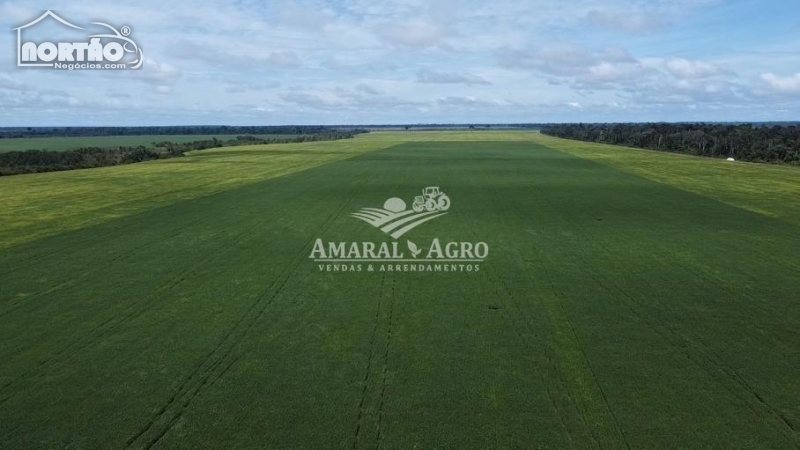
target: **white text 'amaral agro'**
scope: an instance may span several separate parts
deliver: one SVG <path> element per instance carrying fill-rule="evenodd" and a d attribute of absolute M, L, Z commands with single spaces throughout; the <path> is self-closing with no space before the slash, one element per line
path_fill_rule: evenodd
<path fill-rule="evenodd" d="M 422 194 L 414 198 L 410 208 L 404 200 L 398 197 L 386 199 L 382 208 L 364 207 L 350 215 L 378 229 L 394 240 L 381 242 L 326 241 L 321 238 L 315 239 L 309 258 L 318 264 L 318 271 L 327 272 L 477 272 L 489 253 L 489 245 L 485 242 L 471 242 L 445 239 L 437 237 L 425 242 L 406 239 L 402 242 L 397 240 L 416 228 L 425 223 L 448 214 L 452 204 L 450 197 L 439 186 L 428 186 L 421 190 Z"/>

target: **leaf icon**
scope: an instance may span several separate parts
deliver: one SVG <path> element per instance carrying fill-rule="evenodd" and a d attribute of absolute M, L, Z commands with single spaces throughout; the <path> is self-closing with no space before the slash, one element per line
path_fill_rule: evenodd
<path fill-rule="evenodd" d="M 416 258 L 421 252 L 421 251 L 416 244 L 409 240 L 407 240 L 407 244 L 408 248 L 411 252 L 413 257 Z"/>

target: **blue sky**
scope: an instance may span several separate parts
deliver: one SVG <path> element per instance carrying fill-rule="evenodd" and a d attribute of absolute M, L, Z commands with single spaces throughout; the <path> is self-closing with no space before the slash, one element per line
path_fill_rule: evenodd
<path fill-rule="evenodd" d="M 0 58 L 0 126 L 211 124 L 481 123 L 520 122 L 800 120 L 800 19 L 795 2 L 787 0 L 579 0 L 439 1 L 433 0 L 185 1 L 92 2 L 79 0 L 42 2 L 36 0 L 0 2 L 1 48 L 6 50 Z M 144 66 L 138 71 L 62 71 L 16 68 L 14 27 L 27 23 L 49 9 L 78 26 L 95 20 L 133 28 L 132 36 L 145 52 Z"/>

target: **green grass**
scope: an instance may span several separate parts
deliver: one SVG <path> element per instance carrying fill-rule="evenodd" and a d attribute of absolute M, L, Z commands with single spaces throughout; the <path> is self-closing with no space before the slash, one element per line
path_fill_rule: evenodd
<path fill-rule="evenodd" d="M 732 205 L 800 224 L 800 206 L 797 201 L 797 196 L 800 191 L 800 170 L 796 167 L 785 165 L 774 165 L 739 162 L 732 163 L 716 159 L 607 145 L 574 141 L 539 135 L 534 139 L 543 145 L 657 181 L 719 200 Z"/>
<path fill-rule="evenodd" d="M 0 442 L 7 448 L 521 448 L 797 448 L 800 392 L 799 303 L 800 237 L 796 201 L 759 203 L 750 193 L 754 188 L 797 199 L 796 172 L 777 177 L 770 166 L 742 165 L 711 183 L 706 178 L 729 167 L 720 162 L 631 150 L 631 158 L 530 133 L 424 133 L 374 133 L 354 140 L 201 152 L 186 158 L 120 167 L 0 179 L 4 211 L 9 211 L 0 258 Z M 488 242 L 492 251 L 478 273 L 320 273 L 308 258 L 313 240 L 392 240 L 348 214 L 394 196 L 410 199 L 426 185 L 439 185 L 454 200 L 450 213 L 407 234 L 418 244 L 434 238 Z"/>
<path fill-rule="evenodd" d="M 37 150 L 64 151 L 85 147 L 97 147 L 104 148 L 124 146 L 149 146 L 156 142 L 166 141 L 176 143 L 183 143 L 216 138 L 223 140 L 235 139 L 236 135 L 137 135 L 133 136 L 102 136 L 68 137 L 18 138 L 0 139 L 0 153 L 14 151 Z M 292 137 L 296 135 L 258 135 L 258 137 L 269 138 L 287 138 Z"/>
<path fill-rule="evenodd" d="M 278 177 L 392 145 L 392 141 L 360 140 L 348 139 L 337 141 L 325 141 L 294 144 L 277 144 L 210 149 L 191 153 L 187 157 L 153 161 L 129 165 L 49 173 L 0 177 L 0 211 L 14 211 L 0 216 L 0 249 L 46 236 L 119 218 L 182 201 L 209 195 L 244 185 Z"/>

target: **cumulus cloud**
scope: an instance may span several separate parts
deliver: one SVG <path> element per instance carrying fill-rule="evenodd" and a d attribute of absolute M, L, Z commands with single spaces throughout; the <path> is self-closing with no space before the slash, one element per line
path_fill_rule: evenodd
<path fill-rule="evenodd" d="M 776 75 L 772 73 L 764 73 L 761 77 L 767 84 L 769 88 L 775 92 L 785 94 L 800 94 L 800 73 L 784 77 Z"/>
<path fill-rule="evenodd" d="M 736 81 L 736 74 L 713 62 L 678 58 L 658 58 L 638 59 L 623 48 L 617 47 L 593 49 L 573 44 L 558 43 L 540 46 L 525 50 L 508 50 L 500 53 L 499 60 L 501 65 L 510 69 L 538 72 L 547 77 L 547 83 L 553 86 L 568 86 L 582 95 L 593 95 L 600 90 L 632 102 L 649 102 L 653 98 L 668 99 L 672 102 L 714 103 L 728 101 L 741 101 L 749 96 L 748 89 Z"/>
<path fill-rule="evenodd" d="M 469 73 L 446 72 L 442 72 L 427 70 L 423 70 L 418 73 L 416 80 L 417 83 L 438 84 L 453 84 L 476 85 L 491 85 L 491 83 L 480 76 Z"/>
<path fill-rule="evenodd" d="M 634 58 L 626 50 L 616 47 L 608 48 L 596 51 L 580 46 L 568 44 L 552 44 L 535 48 L 531 50 L 515 50 L 501 52 L 499 59 L 500 64 L 505 67 L 512 68 L 533 69 L 552 76 L 566 77 L 582 86 L 618 83 L 645 75 L 650 69 Z M 552 80 L 553 84 L 558 84 L 557 80 Z"/>
<path fill-rule="evenodd" d="M 0 73 L 0 102 L 5 108 L 19 110 L 25 109 L 48 108 L 57 108 L 74 107 L 79 106 L 84 103 L 78 98 L 65 91 L 49 89 L 45 90 L 40 90 L 35 86 L 26 83 L 6 73 Z"/>
<path fill-rule="evenodd" d="M 250 44 L 246 45 L 223 45 L 213 42 L 207 42 L 201 39 L 193 40 L 181 39 L 174 43 L 168 50 L 171 57 L 187 61 L 197 61 L 210 65 L 224 67 L 233 65 L 239 68 L 253 68 L 264 67 L 276 69 L 296 69 L 302 67 L 302 62 L 299 56 L 292 50 L 265 51 L 254 47 Z"/>
<path fill-rule="evenodd" d="M 578 78 L 583 82 L 606 83 L 615 83 L 633 79 L 639 78 L 646 74 L 648 69 L 640 63 L 636 61 L 628 62 L 615 62 L 603 61 L 588 67 L 588 74 L 582 75 Z"/>
<path fill-rule="evenodd" d="M 82 0 L 57 0 L 36 9 L 21 0 L 0 0 L 0 24 L 9 29 L 36 17 L 43 7 L 67 11 L 76 21 L 96 19 L 132 26 L 137 41 L 145 50 L 145 65 L 141 71 L 0 71 L 0 103 L 20 114 L 7 115 L 9 124 L 23 123 L 22 116 L 53 124 L 85 120 L 87 110 L 100 120 L 138 124 L 150 121 L 185 123 L 199 119 L 232 123 L 238 120 L 314 123 L 325 120 L 379 122 L 429 120 L 533 121 L 584 118 L 612 119 L 609 105 L 628 114 L 623 120 L 651 118 L 665 121 L 694 107 L 698 118 L 709 120 L 724 118 L 723 112 L 701 117 L 709 111 L 733 112 L 786 110 L 800 112 L 800 76 L 791 44 L 797 33 L 787 30 L 784 44 L 760 40 L 758 32 L 751 33 L 751 47 L 780 53 L 758 54 L 742 49 L 736 53 L 721 46 L 728 31 L 706 26 L 716 13 L 710 6 L 725 0 L 569 0 L 536 0 L 512 0 L 490 3 L 473 0 L 341 0 L 276 1 L 269 9 L 253 1 L 201 0 L 190 3 L 141 0 L 134 5 L 103 5 Z M 77 108 L 83 114 L 44 115 L 46 109 Z M 684 26 L 690 39 L 676 39 L 669 27 Z M 130 97 L 107 97 L 109 91 L 131 92 Z M 748 26 L 767 27 L 749 23 L 745 17 L 732 18 Z M 13 33 L 1 37 L 13 49 Z M 58 86 L 61 92 L 47 92 L 45 86 Z M 103 101 L 117 110 L 102 110 Z M 553 36 L 556 42 L 541 41 L 544 36 Z"/>
<path fill-rule="evenodd" d="M 717 65 L 709 62 L 697 61 L 691 61 L 679 58 L 673 58 L 666 61 L 665 65 L 667 70 L 673 75 L 679 78 L 688 79 L 694 79 L 711 77 L 720 74 L 721 70 Z"/>
<path fill-rule="evenodd" d="M 127 71 L 122 73 L 136 80 L 158 86 L 171 86 L 177 82 L 183 73 L 176 67 L 171 64 L 150 58 L 146 61 L 147 65 L 145 70 Z"/>

